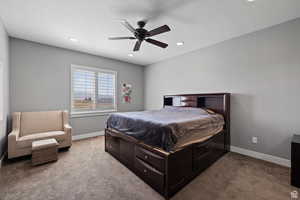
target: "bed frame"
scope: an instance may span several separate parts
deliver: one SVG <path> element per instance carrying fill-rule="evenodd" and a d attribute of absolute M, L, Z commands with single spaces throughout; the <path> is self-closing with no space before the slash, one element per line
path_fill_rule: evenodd
<path fill-rule="evenodd" d="M 156 148 L 147 145 L 131 137 L 112 129 L 105 129 L 105 151 L 109 153 L 137 175 L 159 193 L 167 199 L 171 197 L 188 183 L 195 177 L 211 165 L 230 150 L 230 93 L 215 93 L 213 94 L 196 94 L 170 95 L 164 96 L 164 106 L 195 107 L 208 108 L 224 116 L 225 122 L 223 131 L 212 137 L 204 141 L 186 146 L 182 149 L 172 152 L 166 152 Z"/>

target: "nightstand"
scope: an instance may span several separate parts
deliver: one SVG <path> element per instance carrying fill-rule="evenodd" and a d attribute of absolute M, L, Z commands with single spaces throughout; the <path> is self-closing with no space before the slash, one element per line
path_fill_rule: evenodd
<path fill-rule="evenodd" d="M 295 186 L 300 188 L 300 135 L 294 135 L 292 139 L 291 146 L 291 185 Z"/>

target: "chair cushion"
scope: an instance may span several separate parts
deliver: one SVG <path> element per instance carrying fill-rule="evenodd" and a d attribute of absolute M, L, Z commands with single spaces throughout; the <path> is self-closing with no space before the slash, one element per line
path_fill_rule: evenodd
<path fill-rule="evenodd" d="M 59 142 L 61 142 L 66 139 L 66 135 L 64 131 L 51 131 L 49 132 L 37 133 L 20 137 L 17 141 L 17 147 L 20 148 L 25 148 L 30 147 L 31 149 L 32 143 L 34 141 L 40 140 L 53 138 L 55 139 Z"/>
<path fill-rule="evenodd" d="M 20 137 L 37 133 L 53 131 L 62 131 L 63 129 L 63 120 L 62 111 L 47 111 L 43 112 L 22 112 L 21 114 L 20 133 Z"/>

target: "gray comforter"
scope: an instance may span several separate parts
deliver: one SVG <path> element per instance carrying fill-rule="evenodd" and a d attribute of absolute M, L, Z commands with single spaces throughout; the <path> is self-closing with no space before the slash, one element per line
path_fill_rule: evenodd
<path fill-rule="evenodd" d="M 115 113 L 110 115 L 107 121 L 107 127 L 114 129 L 152 146 L 160 148 L 166 151 L 170 151 L 183 146 L 204 137 L 216 134 L 222 130 L 224 124 L 224 120 L 222 116 L 218 114 L 210 114 L 205 110 L 198 108 L 180 108 L 170 107 L 159 110 L 136 112 Z"/>

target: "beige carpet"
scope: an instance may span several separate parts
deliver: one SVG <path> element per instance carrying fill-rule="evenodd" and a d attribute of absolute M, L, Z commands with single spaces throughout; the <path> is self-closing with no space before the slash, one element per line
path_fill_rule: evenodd
<path fill-rule="evenodd" d="M 104 152 L 104 137 L 98 137 L 94 138 L 75 142 L 69 151 L 59 153 L 59 159 L 57 162 L 35 167 L 31 167 L 29 158 L 13 161 L 5 161 L 0 171 L 0 199 L 3 200 L 13 199 L 18 200 L 46 200 L 50 199 L 69 200 L 159 200 L 163 199 L 162 197 L 120 163 L 108 154 Z M 231 199 L 246 200 L 277 200 L 281 199 L 285 200 L 290 199 L 290 192 L 296 189 L 289 185 L 289 169 L 287 168 L 233 153 L 228 153 L 211 167 L 201 174 L 172 198 L 172 200 L 227 200 Z"/>

